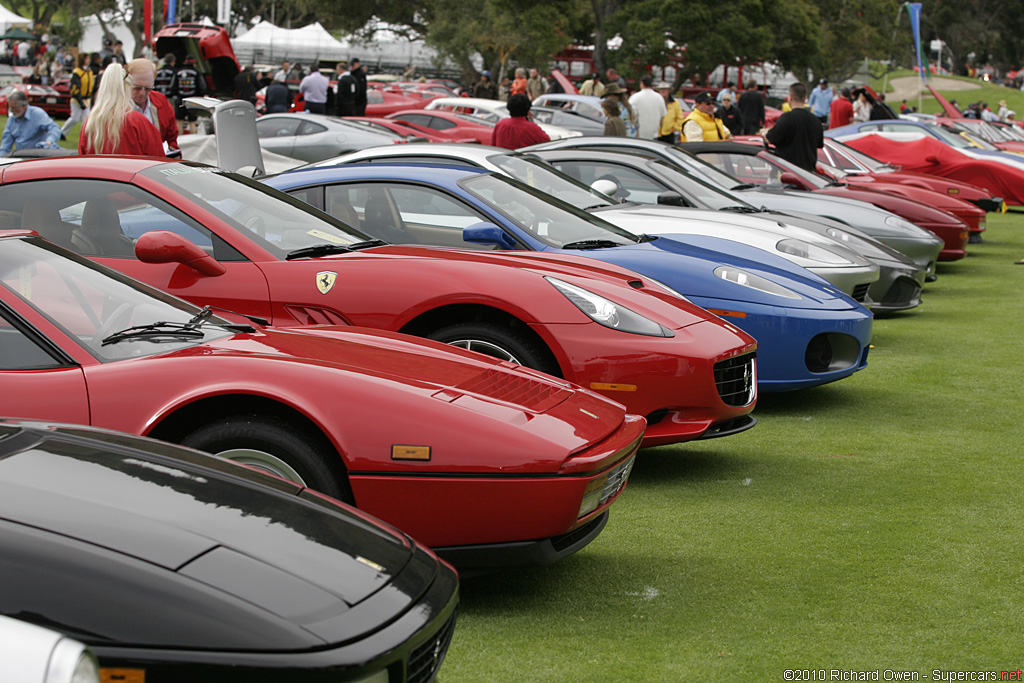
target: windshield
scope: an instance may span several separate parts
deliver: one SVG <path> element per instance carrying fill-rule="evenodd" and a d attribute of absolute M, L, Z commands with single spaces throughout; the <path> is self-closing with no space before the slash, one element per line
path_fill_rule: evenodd
<path fill-rule="evenodd" d="M 365 234 L 289 195 L 256 181 L 221 169 L 185 163 L 154 166 L 141 174 L 172 188 L 205 210 L 209 211 L 251 238 L 269 252 L 282 260 L 290 253 L 296 250 L 325 244 L 347 246 L 370 239 Z"/>
<path fill-rule="evenodd" d="M 669 156 L 689 171 L 698 175 L 714 185 L 724 188 L 730 188 L 737 184 L 737 179 L 712 164 L 707 162 L 676 147 L 666 146 L 665 149 Z"/>
<path fill-rule="evenodd" d="M 553 169 L 544 163 L 531 159 L 505 154 L 499 154 L 488 157 L 488 161 L 508 175 L 513 177 L 528 186 L 536 188 L 580 209 L 585 209 L 597 206 L 608 206 L 616 203 L 613 199 Z"/>
<path fill-rule="evenodd" d="M 850 146 L 836 140 L 832 140 L 825 144 L 837 149 L 839 153 L 846 155 L 872 172 L 876 172 L 886 170 L 892 170 L 891 166 L 875 159 L 864 153 Z"/>
<path fill-rule="evenodd" d="M 929 125 L 928 130 L 933 132 L 934 135 L 951 146 L 959 149 L 974 148 L 975 146 L 965 138 L 957 134 L 948 131 L 937 125 Z"/>
<path fill-rule="evenodd" d="M 661 160 L 653 160 L 648 163 L 657 169 L 658 173 L 668 180 L 671 184 L 685 190 L 686 196 L 702 208 L 714 210 L 737 207 L 754 210 L 753 206 L 733 193 L 716 186 Z"/>
<path fill-rule="evenodd" d="M 559 249 L 574 243 L 589 241 L 610 242 L 604 247 L 638 243 L 639 239 L 633 234 L 614 226 L 540 190 L 508 177 L 492 174 L 481 174 L 459 181 L 462 187 L 503 214 L 509 219 L 544 243 Z"/>
<path fill-rule="evenodd" d="M 200 310 L 189 304 L 76 255 L 64 251 L 40 238 L 5 240 L 0 256 L 0 285 L 9 290 L 73 338 L 100 361 L 111 361 L 165 352 L 191 346 L 228 335 L 230 331 L 218 326 L 225 322 L 214 317 L 187 337 L 173 335 L 122 340 L 114 344 L 102 344 L 112 334 L 129 327 L 160 322 L 188 323 Z"/>

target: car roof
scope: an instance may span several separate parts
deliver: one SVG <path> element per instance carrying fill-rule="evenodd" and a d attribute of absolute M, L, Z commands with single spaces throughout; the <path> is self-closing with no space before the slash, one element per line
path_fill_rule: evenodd
<path fill-rule="evenodd" d="M 324 168 L 313 168 L 284 173 L 263 180 L 269 185 L 280 189 L 341 180 L 366 179 L 424 181 L 441 186 L 455 187 L 460 179 L 487 172 L 482 169 L 447 165 L 439 160 L 439 164 L 407 164 L 399 162 L 393 163 L 354 164 Z"/>

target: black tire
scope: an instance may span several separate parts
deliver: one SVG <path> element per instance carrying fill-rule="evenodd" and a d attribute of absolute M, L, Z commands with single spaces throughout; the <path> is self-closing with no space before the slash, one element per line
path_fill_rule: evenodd
<path fill-rule="evenodd" d="M 192 432 L 181 440 L 182 444 L 217 456 L 249 463 L 353 505 L 354 499 L 339 455 L 315 437 L 311 437 L 284 420 L 276 417 L 252 414 L 234 416 L 213 421 Z"/>
<path fill-rule="evenodd" d="M 551 357 L 544 345 L 509 326 L 483 322 L 460 322 L 437 330 L 426 335 L 431 339 L 513 362 L 561 377 L 561 371 L 557 364 Z"/>

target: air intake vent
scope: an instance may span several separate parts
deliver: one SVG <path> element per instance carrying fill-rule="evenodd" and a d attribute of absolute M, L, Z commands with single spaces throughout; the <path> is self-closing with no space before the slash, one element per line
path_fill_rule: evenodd
<path fill-rule="evenodd" d="M 856 286 L 851 295 L 854 300 L 862 303 L 866 301 L 868 296 L 868 291 L 870 287 L 870 283 L 865 283 Z"/>
<path fill-rule="evenodd" d="M 748 405 L 754 399 L 756 382 L 755 359 L 756 354 L 751 353 L 730 358 L 715 364 L 714 369 L 714 376 L 719 395 L 723 402 L 727 405 L 737 407 Z"/>
<path fill-rule="evenodd" d="M 549 410 L 572 395 L 573 391 L 551 384 L 540 382 L 514 372 L 494 370 L 488 370 L 461 384 L 454 389 L 506 402 L 539 413 Z"/>
<path fill-rule="evenodd" d="M 411 653 L 408 664 L 407 679 L 408 683 L 427 683 L 433 680 L 445 656 L 451 641 L 457 614 L 453 614 L 436 635 Z"/>

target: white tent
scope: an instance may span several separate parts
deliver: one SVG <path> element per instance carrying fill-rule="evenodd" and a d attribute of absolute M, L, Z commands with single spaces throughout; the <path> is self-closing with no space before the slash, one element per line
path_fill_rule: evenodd
<path fill-rule="evenodd" d="M 4 33 L 13 26 L 22 26 L 30 29 L 33 24 L 33 20 L 21 16 L 1 5 L 0 6 L 0 33 Z"/>
<path fill-rule="evenodd" d="M 377 29 L 372 40 L 363 40 L 351 36 L 340 41 L 331 36 L 318 22 L 298 29 L 284 29 L 264 20 L 249 31 L 233 39 L 232 44 L 240 63 L 269 64 L 278 64 L 285 59 L 307 65 L 315 60 L 340 61 L 357 57 L 367 66 L 402 68 L 412 65 L 419 67 L 430 67 L 437 52 L 426 46 L 422 40 L 412 40 L 400 36 L 385 25 L 371 22 Z"/>
<path fill-rule="evenodd" d="M 339 61 L 348 58 L 348 51 L 344 45 L 328 33 L 318 22 L 299 29 L 284 29 L 266 21 L 262 21 L 249 31 L 233 39 L 232 45 L 236 55 L 241 63 L 277 64 L 286 59 L 290 61 L 307 64 L 317 60 Z"/>

